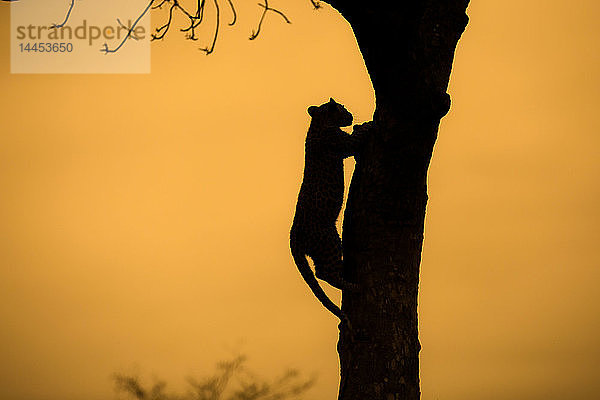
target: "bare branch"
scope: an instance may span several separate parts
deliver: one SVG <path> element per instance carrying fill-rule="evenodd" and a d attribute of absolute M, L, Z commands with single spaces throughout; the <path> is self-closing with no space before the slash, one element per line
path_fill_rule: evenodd
<path fill-rule="evenodd" d="M 168 33 L 174 20 L 175 11 L 179 12 L 189 20 L 188 25 L 179 30 L 186 33 L 186 38 L 192 40 L 198 40 L 198 38 L 196 30 L 203 21 L 206 8 L 206 0 L 196 0 L 196 9 L 193 13 L 188 11 L 185 6 L 180 2 L 183 0 L 150 0 L 148 4 L 131 27 L 126 27 L 117 19 L 120 26 L 127 29 L 127 35 L 116 47 L 111 49 L 106 42 L 100 50 L 106 54 L 117 52 L 126 43 L 128 39 L 139 39 L 132 33 L 140 21 L 150 9 L 154 10 L 161 9 L 168 4 L 168 16 L 164 24 L 155 29 L 154 33 L 151 33 L 151 40 L 162 40 Z M 273 7 L 269 6 L 268 0 L 264 0 L 264 4 L 260 3 L 258 4 L 262 9 L 261 16 L 256 29 L 252 31 L 249 39 L 253 40 L 257 38 L 261 31 L 263 23 L 268 12 L 271 11 L 281 16 L 287 24 L 292 23 L 283 12 Z M 212 53 L 215 48 L 219 33 L 221 20 L 220 6 L 219 2 L 224 0 L 213 0 L 213 4 L 215 9 L 215 26 L 211 42 L 209 46 L 201 48 L 207 55 Z M 64 20 L 59 24 L 54 23 L 49 27 L 55 29 L 64 27 L 68 22 L 74 8 L 75 0 L 71 0 Z M 231 10 L 232 18 L 228 25 L 233 26 L 238 21 L 237 12 L 233 0 L 226 0 Z M 310 0 L 314 8 L 317 9 L 321 7 L 319 0 Z M 0 0 L 4 2 L 14 2 L 19 0 Z"/>
<path fill-rule="evenodd" d="M 118 51 L 125 43 L 128 39 L 132 38 L 137 39 L 133 34 L 134 30 L 140 21 L 144 16 L 151 8 L 155 0 L 151 0 L 141 14 L 131 26 L 132 27 L 128 28 L 127 34 L 120 44 L 115 48 L 111 50 L 105 42 L 100 52 L 104 52 L 105 54 L 114 53 Z M 119 19 L 117 19 L 118 23 L 122 25 Z"/>
<path fill-rule="evenodd" d="M 152 40 L 159 40 L 164 38 L 168 31 L 173 21 L 173 15 L 176 10 L 183 14 L 189 21 L 189 25 L 179 30 L 187 33 L 187 39 L 193 40 L 197 40 L 196 30 L 203 20 L 206 6 L 206 0 L 197 0 L 195 13 L 190 12 L 177 0 L 162 0 L 155 8 L 161 8 L 166 3 L 170 3 L 168 19 L 165 24 L 156 29 L 156 34 L 151 35 Z M 211 44 L 207 47 L 199 48 L 207 54 L 211 54 L 214 50 L 218 36 L 220 25 L 220 11 L 219 0 L 213 0 L 216 14 L 215 28 Z M 233 15 L 232 21 L 228 24 L 231 26 L 235 24 L 237 20 L 237 14 L 234 5 L 231 0 L 227 0 Z"/>
<path fill-rule="evenodd" d="M 164 0 L 159 4 L 157 5 L 152 7 L 152 9 L 157 9 L 161 8 L 163 4 L 169 1 L 170 0 Z"/>
<path fill-rule="evenodd" d="M 197 9 L 195 15 L 193 16 L 185 9 L 181 7 L 179 8 L 186 16 L 190 21 L 190 25 L 188 28 L 180 29 L 180 31 L 185 32 L 190 32 L 186 37 L 190 40 L 197 40 L 195 33 L 195 29 L 200 25 L 203 19 L 204 13 L 205 4 L 205 0 L 198 0 L 197 5 Z"/>
<path fill-rule="evenodd" d="M 237 19 L 237 14 L 234 6 L 232 2 L 232 0 L 228 0 L 228 2 L 232 11 L 233 15 L 233 18 L 231 23 L 228 24 L 231 26 L 232 26 L 236 23 Z"/>
<path fill-rule="evenodd" d="M 259 21 L 256 31 L 252 31 L 252 33 L 249 39 L 252 40 L 256 39 L 260 33 L 261 28 L 265 17 L 268 11 L 272 11 L 278 14 L 284 19 L 286 23 L 291 24 L 291 22 L 284 13 L 274 8 L 269 7 L 268 2 L 268 0 L 264 0 L 265 4 L 258 3 L 259 7 L 263 7 L 263 12 Z"/>
<path fill-rule="evenodd" d="M 177 7 L 177 3 L 175 2 L 176 3 L 172 4 L 169 10 L 169 17 L 166 24 L 158 28 L 156 28 L 156 33 L 158 34 L 152 34 L 151 36 L 152 40 L 160 40 L 164 38 L 170 27 L 172 20 L 175 7 Z M 168 1 L 170 0 L 164 0 L 161 4 L 161 5 Z"/>
<path fill-rule="evenodd" d="M 214 50 L 214 49 L 218 35 L 220 22 L 220 11 L 218 3 L 218 0 L 214 0 L 214 4 L 216 9 L 216 18 L 215 31 L 213 36 L 213 40 L 211 46 L 206 48 L 200 48 L 200 50 L 205 52 L 206 56 L 207 55 L 211 54 Z"/>
<path fill-rule="evenodd" d="M 62 23 L 58 24 L 53 24 L 49 27 L 52 29 L 53 28 L 62 28 L 67 22 L 69 18 L 74 7 L 75 1 L 76 0 L 71 0 L 71 2 L 65 18 Z M 7 1 L 11 1 L 13 0 L 9 0 Z"/>

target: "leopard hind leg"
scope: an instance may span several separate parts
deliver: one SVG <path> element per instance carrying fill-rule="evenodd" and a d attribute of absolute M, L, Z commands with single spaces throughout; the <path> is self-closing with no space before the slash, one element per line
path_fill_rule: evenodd
<path fill-rule="evenodd" d="M 313 250 L 310 255 L 315 265 L 315 276 L 320 279 L 339 289 L 346 290 L 358 290 L 358 285 L 348 281 L 344 278 L 343 273 L 342 247 L 341 240 L 335 226 L 330 227 L 314 237 L 315 241 L 312 246 Z"/>

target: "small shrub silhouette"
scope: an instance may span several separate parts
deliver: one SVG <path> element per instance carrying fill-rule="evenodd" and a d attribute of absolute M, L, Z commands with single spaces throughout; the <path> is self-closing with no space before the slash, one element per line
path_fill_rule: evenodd
<path fill-rule="evenodd" d="M 216 372 L 211 376 L 197 380 L 193 378 L 188 378 L 188 391 L 184 394 L 166 392 L 167 383 L 163 381 L 158 381 L 149 386 L 144 385 L 139 377 L 135 375 L 117 374 L 113 377 L 117 391 L 126 395 L 129 399 L 144 400 L 290 400 L 299 399 L 301 395 L 311 388 L 316 381 L 315 377 L 307 378 L 302 376 L 297 370 L 289 369 L 271 382 L 258 377 L 245 368 L 246 356 L 238 356 L 232 360 L 218 363 L 216 368 Z"/>

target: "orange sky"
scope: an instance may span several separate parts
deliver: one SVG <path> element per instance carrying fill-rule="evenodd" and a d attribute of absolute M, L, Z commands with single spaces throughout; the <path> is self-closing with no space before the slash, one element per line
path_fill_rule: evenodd
<path fill-rule="evenodd" d="M 114 398 L 109 375 L 118 371 L 160 376 L 178 388 L 186 376 L 211 371 L 214 363 L 240 351 L 249 355 L 249 366 L 268 378 L 289 365 L 320 377 L 309 399 L 333 399 L 337 391 L 336 321 L 313 299 L 292 263 L 288 248 L 288 234 L 302 171 L 304 138 L 309 121 L 305 108 L 333 97 L 348 107 L 358 123 L 369 119 L 373 109 L 373 92 L 348 25 L 328 7 L 313 13 L 308 0 L 271 5 L 287 10 L 292 26 L 270 16 L 258 41 L 246 40 L 260 11 L 251 4 L 241 6 L 239 27 L 223 30 L 215 53 L 207 58 L 174 30 L 168 41 L 153 44 L 151 75 L 10 75 L 9 70 L 9 6 L 0 7 L 0 85 L 2 92 L 0 151 L 0 399 L 97 400 Z M 600 279 L 598 153 L 600 68 L 600 4 L 596 1 L 473 1 L 469 8 L 470 23 L 459 44 L 451 80 L 452 111 L 443 120 L 429 175 L 429 194 L 419 302 L 423 399 L 554 400 L 600 398 L 600 296 L 596 287 Z"/>

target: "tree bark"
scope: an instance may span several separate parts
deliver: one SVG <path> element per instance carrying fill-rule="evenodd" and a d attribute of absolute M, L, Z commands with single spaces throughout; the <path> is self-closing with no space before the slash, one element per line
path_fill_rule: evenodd
<path fill-rule="evenodd" d="M 344 266 L 347 279 L 360 283 L 361 291 L 343 293 L 342 308 L 352 323 L 352 333 L 342 324 L 338 346 L 341 369 L 339 400 L 415 400 L 420 398 L 417 305 L 419 273 L 427 198 L 426 177 L 441 117 L 449 110 L 450 100 L 446 92 L 456 45 L 468 21 L 465 11 L 469 0 L 449 0 L 375 1 L 368 3 L 345 0 L 331 0 L 330 4 L 344 16 L 352 27 L 375 89 L 376 105 L 371 134 L 357 162 L 351 184 L 343 226 Z"/>

